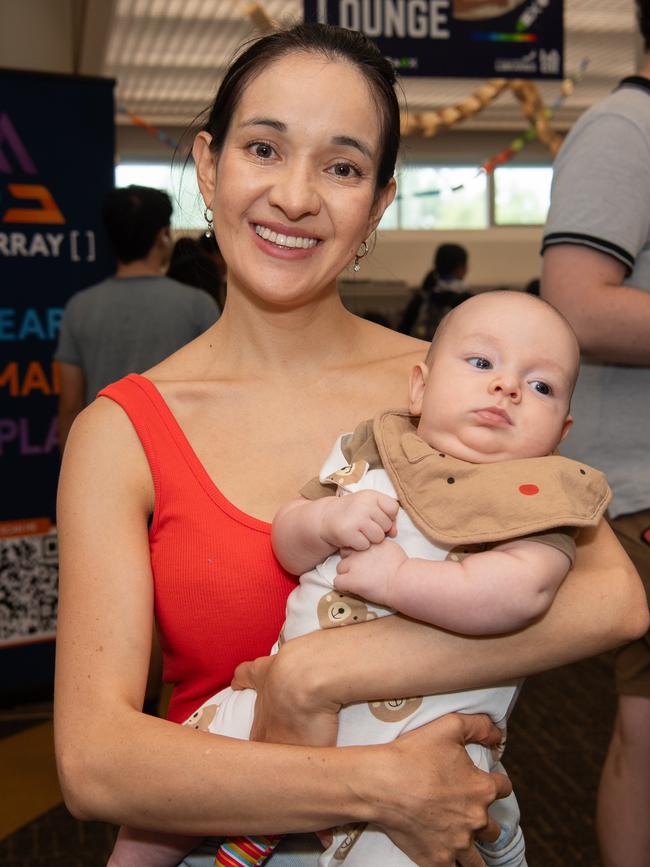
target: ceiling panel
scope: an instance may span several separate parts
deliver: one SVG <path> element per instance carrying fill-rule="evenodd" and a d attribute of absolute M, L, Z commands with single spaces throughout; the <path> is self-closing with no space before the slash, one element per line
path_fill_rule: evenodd
<path fill-rule="evenodd" d="M 106 52 L 104 74 L 117 79 L 117 103 L 154 125 L 185 125 L 209 104 L 228 60 L 241 43 L 257 34 L 248 11 L 253 4 L 239 0 L 117 0 Z M 634 71 L 637 45 L 633 0 L 565 0 L 566 51 L 565 68 L 569 74 L 577 70 L 583 60 L 588 60 L 587 70 L 579 84 L 557 114 L 554 123 L 560 129 L 567 129 L 582 111 L 609 92 L 620 78 Z M 410 112 L 441 108 L 459 101 L 481 83 L 477 80 L 406 78 L 402 82 Z M 518 104 L 510 94 L 506 93 L 474 119 L 462 122 L 465 129 L 519 129 L 525 126 Z M 302 19 L 302 0 L 266 0 L 260 4 L 271 19 L 281 22 L 297 21 Z M 559 91 L 558 83 L 540 82 L 538 86 L 547 104 L 553 102 Z"/>

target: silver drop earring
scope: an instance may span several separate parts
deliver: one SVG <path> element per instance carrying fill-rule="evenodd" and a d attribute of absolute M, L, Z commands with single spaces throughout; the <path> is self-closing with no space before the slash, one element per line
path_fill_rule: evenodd
<path fill-rule="evenodd" d="M 203 214 L 205 219 L 207 223 L 207 228 L 204 234 L 206 238 L 210 238 L 213 233 L 213 214 L 211 210 L 206 206 Z"/>
<path fill-rule="evenodd" d="M 357 273 L 360 271 L 360 260 L 364 258 L 368 253 L 369 250 L 367 242 L 363 240 L 358 250 L 354 260 L 353 270 Z"/>

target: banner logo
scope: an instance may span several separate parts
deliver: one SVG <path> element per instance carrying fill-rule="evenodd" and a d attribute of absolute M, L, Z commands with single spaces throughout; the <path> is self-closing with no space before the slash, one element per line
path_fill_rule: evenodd
<path fill-rule="evenodd" d="M 4 212 L 1 222 L 12 223 L 65 224 L 65 219 L 48 188 L 42 185 L 22 183 L 7 183 L 7 189 L 14 200 L 27 200 L 38 203 L 41 207 L 9 207 Z M 37 175 L 37 169 L 9 116 L 4 112 L 0 117 L 0 173 L 13 174 L 12 168 L 5 151 L 10 149 L 22 172 L 28 175 Z"/>

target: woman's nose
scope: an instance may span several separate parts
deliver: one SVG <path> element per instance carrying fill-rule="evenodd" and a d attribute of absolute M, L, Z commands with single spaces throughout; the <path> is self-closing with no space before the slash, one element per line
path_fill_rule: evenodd
<path fill-rule="evenodd" d="M 320 209 L 320 199 L 313 174 L 307 166 L 286 166 L 286 167 L 279 171 L 269 193 L 269 203 L 278 208 L 290 219 L 294 221 L 306 216 L 317 214 Z"/>

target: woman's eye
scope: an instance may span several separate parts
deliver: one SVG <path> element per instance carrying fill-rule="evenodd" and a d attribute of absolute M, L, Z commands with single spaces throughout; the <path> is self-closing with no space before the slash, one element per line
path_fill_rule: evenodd
<path fill-rule="evenodd" d="M 467 359 L 468 363 L 475 367 L 479 369 L 485 370 L 493 368 L 491 362 L 487 359 L 483 357 L 471 357 Z"/>
<path fill-rule="evenodd" d="M 337 163 L 330 169 L 336 177 L 345 179 L 353 177 L 360 177 L 360 172 L 354 165 L 347 163 Z"/>
<path fill-rule="evenodd" d="M 530 383 L 530 384 L 534 390 L 541 394 L 546 395 L 552 395 L 552 388 L 546 383 L 542 381 L 534 381 Z"/>
<path fill-rule="evenodd" d="M 273 147 L 269 144 L 264 142 L 255 142 L 248 146 L 252 153 L 257 157 L 264 160 L 269 159 L 273 155 L 274 151 Z"/>

